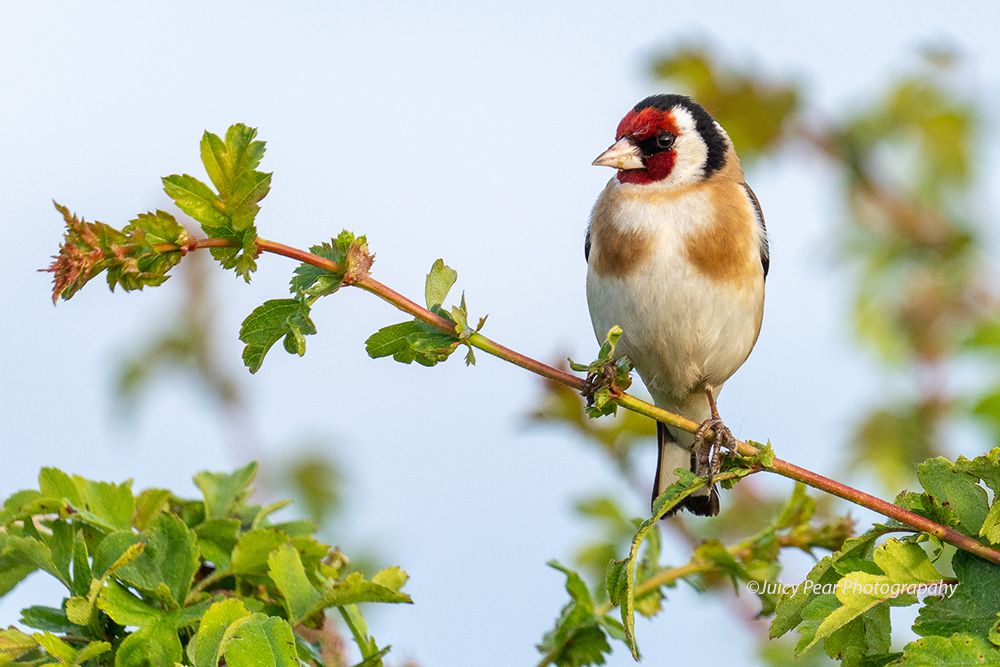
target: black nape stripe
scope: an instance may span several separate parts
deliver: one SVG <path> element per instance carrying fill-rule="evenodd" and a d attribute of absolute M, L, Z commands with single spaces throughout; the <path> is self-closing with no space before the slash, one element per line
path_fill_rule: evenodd
<path fill-rule="evenodd" d="M 677 106 L 681 106 L 690 112 L 696 123 L 696 128 L 707 147 L 707 157 L 704 169 L 705 177 L 710 176 L 725 166 L 728 146 L 725 138 L 719 129 L 714 118 L 701 106 L 686 96 L 674 94 L 661 94 L 648 97 L 636 104 L 633 110 L 637 112 L 645 108 L 653 107 L 662 111 L 667 111 Z"/>

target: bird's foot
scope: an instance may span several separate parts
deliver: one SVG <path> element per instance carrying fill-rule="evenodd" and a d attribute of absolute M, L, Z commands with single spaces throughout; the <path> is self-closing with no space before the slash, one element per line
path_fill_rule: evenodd
<path fill-rule="evenodd" d="M 695 433 L 694 449 L 696 456 L 695 474 L 708 479 L 710 486 L 713 477 L 719 473 L 722 466 L 723 458 L 731 448 L 736 439 L 729 429 L 718 416 L 713 416 L 703 422 Z"/>
<path fill-rule="evenodd" d="M 734 447 L 735 439 L 732 433 L 720 418 L 712 387 L 706 387 L 705 391 L 711 412 L 711 417 L 703 422 L 695 432 L 696 474 L 708 478 L 708 485 L 711 486 L 713 477 L 720 472 L 724 455 Z M 710 431 L 712 435 L 711 439 L 707 438 Z"/>

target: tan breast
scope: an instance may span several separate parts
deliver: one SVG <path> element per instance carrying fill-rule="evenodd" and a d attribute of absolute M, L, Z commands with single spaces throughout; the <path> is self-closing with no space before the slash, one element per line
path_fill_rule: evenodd
<path fill-rule="evenodd" d="M 603 192 L 594 209 L 590 230 L 591 249 L 590 262 L 593 270 L 599 275 L 609 277 L 625 277 L 643 266 L 650 258 L 655 244 L 655 234 L 684 234 L 677 252 L 683 252 L 687 260 L 704 276 L 714 281 L 730 283 L 752 283 L 760 279 L 759 235 L 755 213 L 742 182 L 742 175 L 737 165 L 734 170 L 725 169 L 707 181 L 690 186 L 666 190 L 630 187 L 609 187 Z M 687 205 L 682 199 L 696 191 L 707 194 L 702 200 L 711 203 L 710 222 L 693 229 L 682 229 L 671 224 L 670 215 L 664 215 L 664 225 L 659 227 L 618 219 L 626 208 L 636 211 L 636 204 L 653 208 Z"/>
<path fill-rule="evenodd" d="M 609 188 L 602 193 L 593 211 L 590 229 L 590 240 L 591 246 L 590 263 L 594 271 L 605 277 L 623 277 L 633 272 L 650 258 L 653 246 L 653 232 L 636 228 L 623 228 L 615 222 L 614 215 L 622 197 L 621 188 Z"/>

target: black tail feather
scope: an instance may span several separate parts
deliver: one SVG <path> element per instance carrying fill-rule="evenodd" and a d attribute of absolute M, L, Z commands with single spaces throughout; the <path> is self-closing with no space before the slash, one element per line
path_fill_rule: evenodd
<path fill-rule="evenodd" d="M 692 495 L 687 497 L 665 514 L 663 519 L 667 519 L 681 510 L 686 510 L 697 516 L 717 516 L 720 511 L 720 499 L 716 487 L 712 484 L 707 495 Z M 663 445 L 667 443 L 677 443 L 676 439 L 665 424 L 657 422 L 657 465 L 654 479 L 651 503 L 655 502 L 657 496 L 658 482 L 661 473 Z M 691 453 L 691 470 L 695 471 L 697 463 L 695 453 Z"/>

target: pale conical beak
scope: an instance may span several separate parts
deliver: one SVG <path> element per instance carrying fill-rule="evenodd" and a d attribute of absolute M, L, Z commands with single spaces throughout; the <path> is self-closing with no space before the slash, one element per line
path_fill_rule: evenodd
<path fill-rule="evenodd" d="M 610 147 L 596 158 L 592 164 L 596 166 L 605 166 L 623 170 L 645 169 L 640 148 L 628 138 L 623 138 Z"/>

